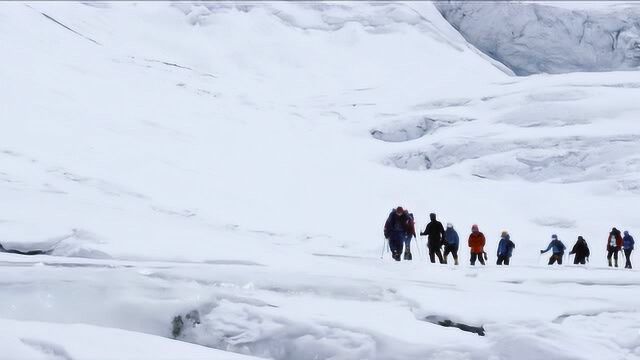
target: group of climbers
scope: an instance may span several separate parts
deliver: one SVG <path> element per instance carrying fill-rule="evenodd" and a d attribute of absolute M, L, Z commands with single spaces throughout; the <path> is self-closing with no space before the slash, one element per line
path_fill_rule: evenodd
<path fill-rule="evenodd" d="M 625 268 L 631 269 L 632 267 L 630 259 L 631 253 L 633 251 L 635 242 L 633 238 L 628 231 L 624 231 L 624 236 L 622 236 L 619 230 L 614 227 L 609 234 L 607 241 L 607 254 L 608 264 L 610 268 L 612 265 L 612 259 L 613 257 L 615 267 L 618 267 L 618 253 L 622 250 L 626 259 Z"/>
<path fill-rule="evenodd" d="M 438 219 L 435 213 L 430 213 L 430 221 L 420 236 L 427 236 L 427 248 L 431 263 L 435 263 L 436 257 L 441 264 L 447 264 L 449 255 L 451 254 L 455 265 L 459 265 L 458 253 L 460 244 L 459 236 L 452 223 L 447 223 L 446 230 Z M 401 207 L 397 207 L 389 214 L 384 227 L 384 235 L 387 241 L 394 260 L 400 261 L 403 253 L 405 260 L 411 260 L 412 256 L 410 248 L 411 239 L 416 237 L 414 215 Z M 488 258 L 484 249 L 486 242 L 484 234 L 479 231 L 478 225 L 473 225 L 468 240 L 471 256 L 470 264 L 474 266 L 477 260 L 483 265 Z M 515 245 L 510 239 L 508 232 L 504 231 L 498 246 L 497 259 L 497 265 L 509 265 L 509 260 L 512 255 Z M 442 250 L 444 247 L 444 255 Z"/>
<path fill-rule="evenodd" d="M 607 245 L 606 245 L 608 265 L 610 267 L 614 266 L 618 268 L 618 252 L 623 251 L 626 259 L 625 268 L 632 269 L 631 258 L 631 254 L 634 248 L 634 240 L 628 231 L 624 231 L 624 236 L 622 236 L 619 230 L 614 227 L 610 232 L 607 238 Z M 548 264 L 552 265 L 557 262 L 561 266 L 566 247 L 558 238 L 554 233 L 551 241 L 546 249 L 539 252 L 542 254 L 552 249 L 552 255 L 549 260 Z M 590 252 L 587 242 L 582 236 L 578 236 L 578 240 L 568 255 L 574 255 L 574 264 L 584 264 L 589 260 Z"/>
<path fill-rule="evenodd" d="M 412 260 L 410 246 L 412 238 L 416 238 L 415 223 L 413 215 L 400 206 L 391 211 L 385 223 L 384 233 L 394 260 L 400 261 L 404 251 L 404 260 Z M 447 223 L 446 230 L 435 214 L 430 213 L 430 221 L 420 236 L 427 236 L 427 246 L 430 262 L 435 263 L 436 256 L 441 264 L 447 264 L 449 254 L 453 255 L 454 265 L 459 265 L 458 253 L 460 244 L 459 236 L 452 223 Z M 607 239 L 607 257 L 609 266 L 618 267 L 618 252 L 623 251 L 626 259 L 625 268 L 632 269 L 630 257 L 634 247 L 634 239 L 626 230 L 623 237 L 618 229 L 613 228 Z M 474 266 L 477 261 L 484 266 L 488 257 L 484 249 L 486 243 L 486 238 L 475 223 L 471 229 L 471 233 L 468 238 L 468 245 L 470 249 L 470 264 Z M 503 231 L 496 250 L 497 265 L 509 265 L 515 245 L 507 231 Z M 540 250 L 540 254 L 552 251 L 548 262 L 549 265 L 562 264 L 566 247 L 556 234 L 551 236 L 551 241 L 545 250 Z M 574 255 L 574 264 L 586 264 L 590 255 L 589 247 L 583 236 L 579 236 L 569 255 Z"/>

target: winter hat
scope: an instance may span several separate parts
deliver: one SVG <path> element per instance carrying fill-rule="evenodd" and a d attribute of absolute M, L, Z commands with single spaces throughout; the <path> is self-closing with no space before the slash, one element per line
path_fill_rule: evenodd
<path fill-rule="evenodd" d="M 559 237 L 555 234 L 554 233 L 551 237 L 552 239 L 557 240 L 558 238 Z"/>
<path fill-rule="evenodd" d="M 625 236 L 628 236 L 629 234 L 629 232 L 625 230 L 624 233 Z"/>
<path fill-rule="evenodd" d="M 404 209 L 400 206 L 399 205 L 396 209 L 396 212 L 399 213 L 403 213 L 404 211 Z"/>
<path fill-rule="evenodd" d="M 501 234 L 501 237 L 505 237 L 509 236 L 509 235 L 508 231 L 504 230 L 503 230 Z"/>
<path fill-rule="evenodd" d="M 578 236 L 578 240 L 583 241 L 584 241 L 584 238 L 582 236 Z"/>
<path fill-rule="evenodd" d="M 447 225 L 447 228 L 453 228 L 453 224 L 451 223 L 447 223 L 446 227 Z"/>
<path fill-rule="evenodd" d="M 474 224 L 473 226 L 472 224 L 472 231 L 479 231 L 478 225 Z"/>

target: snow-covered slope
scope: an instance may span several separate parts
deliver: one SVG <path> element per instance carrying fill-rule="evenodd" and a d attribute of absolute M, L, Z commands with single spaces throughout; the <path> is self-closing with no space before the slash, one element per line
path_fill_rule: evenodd
<path fill-rule="evenodd" d="M 40 359 L 44 360 L 71 359 L 111 360 L 116 359 L 143 359 L 168 360 L 189 359 L 250 360 L 255 358 L 172 340 L 157 336 L 153 336 L 140 333 L 81 324 L 75 324 L 67 325 L 50 323 L 17 321 L 1 319 L 2 336 L 0 340 L 3 350 L 3 359 Z"/>
<path fill-rule="evenodd" d="M 613 224 L 633 232 L 640 224 L 633 210 L 640 196 L 638 126 L 640 75 L 632 71 L 518 78 L 467 43 L 430 3 L 133 3 L 0 3 L 0 53 L 5 54 L 0 72 L 0 244 L 13 249 L 53 248 L 53 256 L 25 257 L 0 253 L 5 283 L 0 289 L 0 318 L 20 321 L 21 333 L 6 338 L 19 357 L 36 358 L 34 347 L 50 358 L 92 358 L 70 338 L 84 328 L 61 330 L 59 338 L 24 342 L 31 327 L 37 333 L 67 327 L 56 323 L 85 323 L 95 336 L 129 336 L 112 328 L 171 338 L 174 317 L 185 319 L 179 339 L 223 350 L 276 359 L 387 359 L 434 358 L 509 359 L 522 356 L 575 359 L 638 359 L 640 342 L 633 327 L 639 311 L 633 301 L 636 271 L 615 272 L 602 268 L 605 235 Z M 399 204 L 412 209 L 422 227 L 430 211 L 455 224 L 463 239 L 474 222 L 487 234 L 490 263 L 501 229 L 508 229 L 517 245 L 512 269 L 468 267 L 465 247 L 460 267 L 429 265 L 418 253 L 413 264 L 380 261 L 382 226 L 390 208 Z M 588 268 L 546 269 L 538 255 L 552 232 L 571 245 L 579 233 L 587 238 L 594 254 Z M 447 321 L 486 329 L 484 337 L 447 326 Z M 567 351 L 564 344 L 586 343 L 588 351 Z M 207 356 L 199 346 L 179 358 Z M 611 337 L 601 336 L 598 326 L 612 327 Z M 197 323 L 185 317 L 195 309 L 199 315 Z M 140 343 L 161 341 L 141 334 Z"/>
<path fill-rule="evenodd" d="M 177 6 L 150 4 L 111 4 L 101 8 L 79 4 L 3 4 L 3 53 L 11 54 L 3 74 L 4 118 L 11 120 L 2 135 L 6 198 L 16 203 L 3 217 L 9 241 L 39 241 L 44 238 L 69 236 L 69 255 L 79 242 L 86 251 L 121 256 L 174 257 L 187 256 L 207 257 L 213 247 L 219 256 L 246 257 L 234 248 L 212 244 L 212 237 L 223 236 L 230 242 L 261 242 L 265 234 L 316 243 L 320 246 L 363 242 L 354 236 L 370 226 L 370 219 L 380 217 L 380 208 L 362 214 L 362 206 L 386 188 L 389 170 L 379 165 L 392 149 L 370 137 L 369 129 L 394 119 L 422 115 L 423 111 L 407 114 L 414 106 L 442 99 L 472 97 L 487 83 L 507 76 L 471 50 L 430 5 L 398 6 L 338 5 L 319 9 L 281 4 L 282 10 L 266 6 L 253 7 Z M 313 16 L 328 18 L 339 30 L 308 29 L 282 21 L 288 11 L 313 25 Z M 384 195 L 383 212 L 401 199 Z M 357 225 L 343 214 L 360 214 Z M 455 80 L 459 75 L 470 79 L 463 87 Z M 163 246 L 149 246 L 149 237 Z M 51 18 L 83 35 L 74 34 Z"/>
<path fill-rule="evenodd" d="M 574 1 L 570 2 L 484 2 L 446 1 L 435 3 L 445 18 L 450 22 L 473 44 L 493 58 L 503 63 L 519 75 L 525 75 L 539 73 L 562 73 L 584 71 L 638 70 L 640 66 L 640 25 L 637 20 L 640 16 L 640 7 L 634 2 L 611 2 L 607 1 L 593 2 Z"/>

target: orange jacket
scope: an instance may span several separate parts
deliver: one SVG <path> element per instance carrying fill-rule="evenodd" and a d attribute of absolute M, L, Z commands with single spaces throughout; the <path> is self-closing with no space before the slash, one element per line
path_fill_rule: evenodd
<path fill-rule="evenodd" d="M 483 249 L 485 245 L 486 241 L 484 236 L 482 232 L 479 232 L 475 233 L 471 233 L 469 237 L 468 243 L 472 253 L 479 254 L 483 253 Z"/>

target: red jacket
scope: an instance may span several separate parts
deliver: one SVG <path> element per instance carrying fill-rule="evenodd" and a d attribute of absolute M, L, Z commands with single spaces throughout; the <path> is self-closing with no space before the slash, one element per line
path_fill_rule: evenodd
<path fill-rule="evenodd" d="M 410 216 L 407 225 L 407 234 L 408 232 L 410 236 L 415 237 L 416 237 L 415 223 L 413 219 Z"/>
<path fill-rule="evenodd" d="M 616 247 L 621 248 L 623 244 L 623 239 L 619 231 L 618 233 L 615 233 L 616 245 Z M 610 237 L 615 234 L 611 233 L 609 233 L 608 237 L 607 238 L 607 250 L 609 250 L 610 246 Z"/>
<path fill-rule="evenodd" d="M 486 242 L 485 237 L 482 232 L 478 232 L 476 233 L 471 233 L 469 237 L 468 244 L 471 249 L 471 253 L 479 254 L 483 253 L 483 249 L 485 245 Z"/>

